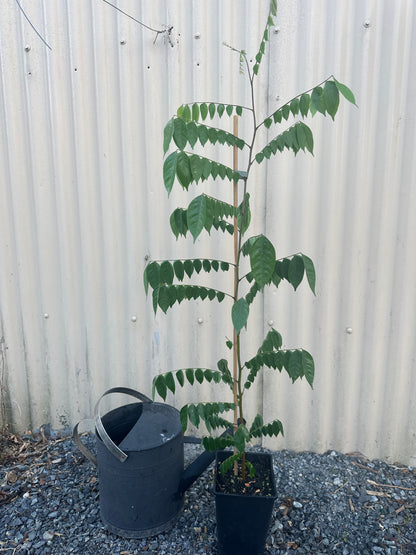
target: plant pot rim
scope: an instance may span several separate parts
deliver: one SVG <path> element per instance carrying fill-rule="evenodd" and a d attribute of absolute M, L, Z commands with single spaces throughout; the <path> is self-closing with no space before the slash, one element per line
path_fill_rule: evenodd
<path fill-rule="evenodd" d="M 215 465 L 215 477 L 214 484 L 212 489 L 215 496 L 222 497 L 229 497 L 250 499 L 276 499 L 278 495 L 277 492 L 275 474 L 273 468 L 272 459 L 272 455 L 268 453 L 252 451 L 246 451 L 246 455 L 250 455 L 259 456 L 260 458 L 269 459 L 271 462 L 270 468 L 272 485 L 274 493 L 267 495 L 261 495 L 263 494 L 255 495 L 242 493 L 238 493 L 226 492 L 217 491 L 217 471 L 218 455 L 224 454 L 228 455 L 234 453 L 230 450 L 221 450 L 216 452 Z"/>

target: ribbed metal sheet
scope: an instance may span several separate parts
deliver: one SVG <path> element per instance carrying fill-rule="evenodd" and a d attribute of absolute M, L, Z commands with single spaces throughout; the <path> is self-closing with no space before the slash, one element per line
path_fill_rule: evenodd
<path fill-rule="evenodd" d="M 195 302 L 155 316 L 141 284 L 146 260 L 184 256 L 231 257 L 231 248 L 224 248 L 214 239 L 199 238 L 195 246 L 173 237 L 167 224 L 174 206 L 190 202 L 177 186 L 168 200 L 162 184 L 162 137 L 164 124 L 182 102 L 213 100 L 247 105 L 249 90 L 239 71 L 238 57 L 222 45 L 224 41 L 255 56 L 268 10 L 268 1 L 118 1 L 116 6 L 155 29 L 173 26 L 169 37 L 145 29 L 101 0 L 41 1 L 21 2 L 32 22 L 51 47 L 51 52 L 36 35 L 12 0 L 0 4 L 0 382 L 9 424 L 19 430 L 49 422 L 54 426 L 71 425 L 92 413 L 94 403 L 107 387 L 126 384 L 150 395 L 152 377 L 160 371 L 195 365 L 213 367 L 225 353 L 224 339 L 233 332 L 222 316 L 227 305 Z M 315 156 L 282 154 L 258 170 L 255 231 L 269 234 L 282 257 L 301 251 L 314 259 L 318 277 L 316 298 L 302 284 L 295 295 L 289 286 L 267 291 L 264 302 L 257 301 L 249 328 L 248 357 L 271 324 L 281 331 L 286 347 L 306 347 L 314 356 L 317 370 L 314 392 L 304 382 L 291 385 L 286 375 L 275 377 L 268 370 L 252 393 L 249 412 L 263 411 L 265 419 L 280 417 L 286 430 L 285 438 L 265 442 L 273 448 L 360 451 L 369 456 L 416 464 L 415 263 L 416 129 L 414 111 L 416 91 L 416 8 L 412 0 L 354 1 L 296 0 L 279 3 L 277 23 L 258 79 L 257 100 L 264 115 L 333 74 L 354 89 L 359 109 L 343 102 L 335 122 L 317 116 L 310 122 L 315 134 Z M 183 390 L 170 402 L 177 404 L 196 399 L 197 389 Z M 213 385 L 200 388 L 204 400 L 214 399 Z M 209 191 L 231 199 L 222 182 Z"/>

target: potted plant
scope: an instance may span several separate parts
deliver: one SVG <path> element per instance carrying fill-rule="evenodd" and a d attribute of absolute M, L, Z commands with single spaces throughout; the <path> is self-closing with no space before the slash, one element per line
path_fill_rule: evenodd
<path fill-rule="evenodd" d="M 233 332 L 233 340 L 227 339 L 226 345 L 231 351 L 231 370 L 227 358 L 220 358 L 216 369 L 202 368 L 186 368 L 160 374 L 153 379 L 153 396 L 157 392 L 165 401 L 168 391 L 175 393 L 177 387 L 206 381 L 226 385 L 230 390 L 230 399 L 186 404 L 179 413 L 184 432 L 189 422 L 196 426 L 206 425 L 202 443 L 205 449 L 211 451 L 230 449 L 217 453 L 215 485 L 219 550 L 224 553 L 259 553 L 263 551 L 276 492 L 271 458 L 269 454 L 247 452 L 246 447 L 253 439 L 283 434 L 283 425 L 278 419 L 265 423 L 260 413 L 250 422 L 246 421 L 245 400 L 250 388 L 263 368 L 287 372 L 293 383 L 304 376 L 311 387 L 314 379 L 314 362 L 310 353 L 301 348 L 283 350 L 281 333 L 271 327 L 257 351 L 244 361 L 247 351 L 243 344 L 246 337 L 245 330 L 253 301 L 267 286 L 278 287 L 282 280 L 287 280 L 296 290 L 305 276 L 311 290 L 315 294 L 315 269 L 311 258 L 301 253 L 278 259 L 272 242 L 264 235 L 250 235 L 251 212 L 250 203 L 256 190 L 250 180 L 252 167 L 287 149 L 297 154 L 300 150 L 313 152 L 313 133 L 302 119 L 319 112 L 334 119 L 339 103 L 340 94 L 355 105 L 353 93 L 332 76 L 313 88 L 297 95 L 263 120 L 259 122 L 254 92 L 257 77 L 276 12 L 276 0 L 272 0 L 264 32 L 254 65 L 250 65 L 245 51 L 229 47 L 240 57 L 240 69 L 244 70 L 250 90 L 251 106 L 243 106 L 213 102 L 198 102 L 182 105 L 165 126 L 163 180 L 169 194 L 176 180 L 186 192 L 194 182 L 209 185 L 211 180 L 223 179 L 233 192 L 233 204 L 203 193 L 192 199 L 187 208 L 176 207 L 170 218 L 170 227 L 177 238 L 191 236 L 195 242 L 202 232 L 216 233 L 216 240 L 230 240 L 234 246 L 234 259 L 230 261 L 202 258 L 151 261 L 144 270 L 144 282 L 146 294 L 151 288 L 154 312 L 159 308 L 164 312 L 185 300 L 197 299 L 224 302 Z M 235 155 L 233 167 L 227 166 L 199 153 L 209 146 L 219 144 L 231 148 Z M 224 290 L 196 285 L 189 279 L 200 273 L 219 272 L 224 274 Z M 236 121 L 240 116 L 252 118 L 252 131 L 248 138 L 238 137 Z M 276 136 L 264 146 L 258 147 L 259 130 L 285 126 Z M 214 124 L 223 116 L 234 119 L 233 133 Z M 239 171 L 235 161 L 239 151 L 245 155 L 245 171 Z M 224 416 L 232 410 L 233 419 Z M 233 432 L 220 435 L 225 429 Z"/>

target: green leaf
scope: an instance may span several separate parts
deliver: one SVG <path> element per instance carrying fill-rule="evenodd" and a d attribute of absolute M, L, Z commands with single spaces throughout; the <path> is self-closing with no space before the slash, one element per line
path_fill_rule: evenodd
<path fill-rule="evenodd" d="M 211 173 L 211 164 L 210 160 L 206 158 L 202 158 L 202 177 L 203 179 L 207 179 Z"/>
<path fill-rule="evenodd" d="M 298 98 L 295 98 L 291 101 L 290 106 L 290 111 L 292 112 L 293 116 L 295 116 L 299 113 L 300 107 L 300 102 Z"/>
<path fill-rule="evenodd" d="M 181 208 L 177 208 L 172 214 L 170 218 L 170 222 L 171 228 L 177 240 L 180 234 L 186 236 L 187 230 L 188 232 L 186 217 L 186 211 Z"/>
<path fill-rule="evenodd" d="M 178 260 L 176 260 L 173 262 L 173 266 L 174 272 L 176 276 L 179 281 L 182 281 L 184 277 L 184 269 L 182 261 Z"/>
<path fill-rule="evenodd" d="M 182 407 L 180 411 L 180 420 L 183 433 L 185 433 L 187 428 L 188 422 L 188 409 L 187 405 L 186 405 Z"/>
<path fill-rule="evenodd" d="M 222 146 L 226 141 L 227 135 L 225 131 L 223 130 L 218 130 L 217 135 L 218 141 Z"/>
<path fill-rule="evenodd" d="M 199 105 L 196 103 L 195 102 L 192 106 L 192 120 L 196 122 L 198 122 L 200 113 Z"/>
<path fill-rule="evenodd" d="M 175 382 L 173 376 L 171 372 L 169 372 L 165 374 L 165 382 L 168 389 L 173 393 L 175 393 Z"/>
<path fill-rule="evenodd" d="M 300 255 L 295 255 L 291 260 L 289 264 L 288 273 L 288 278 L 295 291 L 303 279 L 304 271 L 304 266 L 303 257 Z"/>
<path fill-rule="evenodd" d="M 160 288 L 156 288 L 153 290 L 152 297 L 152 301 L 154 313 L 156 314 L 158 305 L 159 289 Z"/>
<path fill-rule="evenodd" d="M 174 151 L 168 156 L 164 162 L 163 169 L 163 178 L 165 187 L 169 194 L 171 192 L 176 173 L 177 164 L 178 156 L 178 151 Z"/>
<path fill-rule="evenodd" d="M 238 228 L 242 230 L 242 235 L 246 232 L 250 224 L 251 218 L 251 212 L 249 202 L 250 197 L 249 193 L 246 193 L 245 202 L 243 200 L 238 208 L 237 215 Z M 241 221 L 242 219 L 243 211 L 244 213 L 243 226 Z"/>
<path fill-rule="evenodd" d="M 176 371 L 176 378 L 181 387 L 185 386 L 184 385 L 184 373 L 182 369 Z"/>
<path fill-rule="evenodd" d="M 191 423 L 195 426 L 198 427 L 200 422 L 200 418 L 197 407 L 193 404 L 189 404 L 188 407 L 188 418 Z"/>
<path fill-rule="evenodd" d="M 208 109 L 211 120 L 215 115 L 216 111 L 216 107 L 214 103 L 210 103 Z"/>
<path fill-rule="evenodd" d="M 189 158 L 190 167 L 192 175 L 193 181 L 198 182 L 202 175 L 202 160 L 198 155 L 193 154 Z"/>
<path fill-rule="evenodd" d="M 187 131 L 186 133 L 187 128 L 186 124 L 184 120 L 180 118 L 175 118 L 173 121 L 173 138 L 175 143 L 180 150 L 182 150 L 185 148 L 187 141 Z"/>
<path fill-rule="evenodd" d="M 295 351 L 290 351 L 289 362 L 286 369 L 293 382 L 297 379 L 302 376 L 303 372 L 302 357 L 302 353 L 298 350 L 293 350 Z"/>
<path fill-rule="evenodd" d="M 189 105 L 185 104 L 183 110 L 182 117 L 185 122 L 189 122 L 191 119 L 191 111 Z"/>
<path fill-rule="evenodd" d="M 207 127 L 204 125 L 199 125 L 197 129 L 198 131 L 198 137 L 200 142 L 202 146 L 204 146 L 208 140 L 208 134 Z"/>
<path fill-rule="evenodd" d="M 355 105 L 356 105 L 356 103 L 354 95 L 350 89 L 345 85 L 339 82 L 334 78 L 334 81 L 337 87 L 339 92 L 350 102 Z"/>
<path fill-rule="evenodd" d="M 160 268 L 160 283 L 165 283 L 169 285 L 173 284 L 174 275 L 174 271 L 172 265 L 169 261 L 165 261 L 161 263 Z"/>
<path fill-rule="evenodd" d="M 164 131 L 164 137 L 163 150 L 165 155 L 166 153 L 169 148 L 170 143 L 173 136 L 174 126 L 174 121 L 172 117 L 165 126 Z"/>
<path fill-rule="evenodd" d="M 221 118 L 224 112 L 225 108 L 224 104 L 220 103 L 221 104 L 218 104 L 217 108 L 217 112 L 220 118 Z"/>
<path fill-rule="evenodd" d="M 213 289 L 209 289 L 208 292 L 208 296 L 209 300 L 213 301 L 212 300 L 216 297 L 216 291 Z"/>
<path fill-rule="evenodd" d="M 249 306 L 245 298 L 241 298 L 236 302 L 235 302 L 232 308 L 232 319 L 233 325 L 238 335 L 242 328 L 246 326 L 249 314 Z"/>
<path fill-rule="evenodd" d="M 227 105 L 226 107 L 226 111 L 229 117 L 230 116 L 231 116 L 233 112 L 233 105 Z"/>
<path fill-rule="evenodd" d="M 206 221 L 207 203 L 205 195 L 200 195 L 192 200 L 188 208 L 187 213 L 187 222 L 189 230 L 193 237 L 195 242 L 197 238 L 203 229 Z"/>
<path fill-rule="evenodd" d="M 324 86 L 323 92 L 323 96 L 327 112 L 329 113 L 333 120 L 336 113 L 338 109 L 339 103 L 339 93 L 338 89 L 336 85 L 333 81 L 327 81 Z"/>
<path fill-rule="evenodd" d="M 214 180 L 215 180 L 218 175 L 219 169 L 219 164 L 215 162 L 212 161 L 210 171 L 211 169 L 211 175 Z"/>
<path fill-rule="evenodd" d="M 160 267 L 159 263 L 155 262 L 151 262 L 150 264 L 146 266 L 145 271 L 147 282 L 153 288 L 151 289 L 156 289 L 160 284 Z"/>
<path fill-rule="evenodd" d="M 282 115 L 285 120 L 288 120 L 290 113 L 290 106 L 287 104 L 281 108 Z"/>
<path fill-rule="evenodd" d="M 255 157 L 257 163 L 260 165 L 264 158 L 264 154 L 261 150 L 261 152 L 257 153 Z"/>
<path fill-rule="evenodd" d="M 206 103 L 202 103 L 200 106 L 200 114 L 202 119 L 205 120 L 208 114 L 208 107 Z"/>
<path fill-rule="evenodd" d="M 153 385 L 159 395 L 164 401 L 166 400 L 167 392 L 167 388 L 165 380 L 163 375 L 158 375 L 153 381 Z"/>
<path fill-rule="evenodd" d="M 308 93 L 303 93 L 300 98 L 299 103 L 299 108 L 300 112 L 303 117 L 306 117 L 308 113 L 310 101 L 310 97 Z"/>
<path fill-rule="evenodd" d="M 237 453 L 228 457 L 223 461 L 221 463 L 219 469 L 220 467 L 220 473 L 223 475 L 227 474 L 233 467 L 235 462 L 237 462 L 242 457 L 242 453 Z"/>
<path fill-rule="evenodd" d="M 302 350 L 302 362 L 303 372 L 307 380 L 311 387 L 313 387 L 314 376 L 315 370 L 313 357 L 306 350 Z"/>
<path fill-rule="evenodd" d="M 243 111 L 242 107 L 240 106 L 236 106 L 236 114 L 239 116 L 241 116 Z"/>
<path fill-rule="evenodd" d="M 208 273 L 211 271 L 211 262 L 207 259 L 203 259 L 202 264 L 204 271 Z"/>
<path fill-rule="evenodd" d="M 218 302 L 222 302 L 223 301 L 225 297 L 225 293 L 221 292 L 223 291 L 218 291 L 217 290 L 216 295 Z"/>
<path fill-rule="evenodd" d="M 303 124 L 303 128 L 305 133 L 306 143 L 305 145 L 308 151 L 312 154 L 313 154 L 313 149 L 314 145 L 313 134 L 310 128 L 305 124 Z"/>
<path fill-rule="evenodd" d="M 323 91 L 322 87 L 318 86 L 313 89 L 311 97 L 311 106 L 313 106 L 316 110 L 324 115 L 325 115 L 326 111 L 324 98 L 323 95 Z"/>
<path fill-rule="evenodd" d="M 177 156 L 176 170 L 176 174 L 179 182 L 182 187 L 186 190 L 188 189 L 189 185 L 192 181 L 192 176 L 189 159 L 187 155 L 183 152 L 179 152 Z"/>
<path fill-rule="evenodd" d="M 245 256 L 249 255 L 251 249 L 254 243 L 257 239 L 257 236 L 253 236 L 255 237 L 251 237 L 248 239 L 246 241 L 242 246 L 242 249 L 241 249 L 243 256 Z"/>
<path fill-rule="evenodd" d="M 276 255 L 274 247 L 270 241 L 263 235 L 259 235 L 254 242 L 250 249 L 249 255 L 250 257 L 250 264 L 252 273 L 260 289 L 262 289 L 266 283 L 270 281 L 274 270 L 276 259 Z"/>
<path fill-rule="evenodd" d="M 306 133 L 304 128 L 305 126 L 302 122 L 298 122 L 295 127 L 296 127 L 296 136 L 299 147 L 303 150 L 305 150 L 307 139 Z"/>
<path fill-rule="evenodd" d="M 190 121 L 186 126 L 186 130 L 187 140 L 192 148 L 194 147 L 198 139 L 198 129 L 196 124 L 194 121 Z"/>
<path fill-rule="evenodd" d="M 160 286 L 158 292 L 158 304 L 164 313 L 168 312 L 167 311 L 170 307 L 170 300 L 168 290 L 169 289 L 165 286 Z"/>
<path fill-rule="evenodd" d="M 314 295 L 316 294 L 315 291 L 316 277 L 314 265 L 313 261 L 308 257 L 306 255 L 302 254 L 303 262 L 305 271 L 310 288 Z"/>
<path fill-rule="evenodd" d="M 184 270 L 190 279 L 190 277 L 192 276 L 194 269 L 194 267 L 191 259 L 185 259 L 183 263 Z"/>
<path fill-rule="evenodd" d="M 273 113 L 273 117 L 274 123 L 281 123 L 282 119 L 282 112 L 280 109 Z"/>
<path fill-rule="evenodd" d="M 202 263 L 200 259 L 195 259 L 193 263 L 194 264 L 194 268 L 197 273 L 198 274 L 199 274 L 202 268 Z"/>
<path fill-rule="evenodd" d="M 240 424 L 233 437 L 234 441 L 234 445 L 239 452 L 241 453 L 245 451 L 246 441 L 247 443 L 250 439 L 250 435 L 248 430 L 246 426 L 242 424 Z"/>
<path fill-rule="evenodd" d="M 187 381 L 188 379 L 189 384 L 192 385 L 194 384 L 194 371 L 192 368 L 188 368 L 185 370 L 185 374 Z"/>

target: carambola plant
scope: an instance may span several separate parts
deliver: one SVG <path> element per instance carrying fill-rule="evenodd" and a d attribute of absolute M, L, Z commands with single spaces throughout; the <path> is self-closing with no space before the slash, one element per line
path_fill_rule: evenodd
<path fill-rule="evenodd" d="M 293 382 L 304 377 L 312 387 L 314 377 L 314 362 L 310 353 L 303 349 L 282 349 L 282 336 L 276 329 L 270 329 L 255 355 L 244 361 L 242 346 L 253 300 L 268 287 L 278 287 L 282 280 L 288 281 L 296 291 L 305 276 L 311 290 L 315 294 L 315 271 L 313 261 L 302 252 L 279 259 L 271 240 L 264 235 L 250 235 L 251 210 L 250 202 L 256 190 L 250 179 L 252 167 L 288 149 L 296 155 L 301 150 L 313 153 L 313 134 L 305 119 L 318 113 L 335 119 L 341 95 L 355 105 L 354 94 L 332 76 L 313 88 L 297 95 L 263 120 L 258 121 L 255 99 L 255 84 L 276 12 L 276 1 L 272 0 L 267 22 L 254 65 L 250 65 L 244 50 L 230 49 L 239 54 L 240 68 L 244 69 L 250 91 L 251 104 L 247 106 L 214 102 L 199 102 L 181 105 L 164 128 L 164 154 L 163 177 L 166 190 L 170 193 L 176 181 L 186 191 L 190 191 L 192 184 L 204 183 L 207 190 L 214 180 L 222 180 L 231 187 L 228 192 L 233 204 L 203 193 L 195 197 L 186 208 L 176 207 L 170 218 L 170 227 L 176 238 L 192 236 L 194 242 L 202 233 L 215 234 L 215 241 L 231 241 L 234 246 L 234 259 L 230 261 L 202 258 L 153 261 L 145 267 L 144 282 L 146 294 L 151 288 L 154 312 L 159 308 L 164 312 L 185 300 L 197 299 L 224 302 L 233 330 L 233 339 L 225 342 L 232 353 L 232 371 L 226 358 L 219 359 L 216 369 L 189 368 L 166 372 L 153 379 L 153 397 L 157 393 L 165 400 L 169 389 L 173 394 L 178 386 L 201 384 L 205 381 L 226 384 L 231 391 L 229 401 L 188 403 L 179 411 L 184 432 L 189 422 L 196 426 L 204 423 L 208 433 L 201 440 L 206 450 L 214 450 L 233 447 L 233 454 L 222 463 L 221 471 L 226 472 L 233 468 L 244 481 L 247 471 L 253 475 L 254 469 L 245 456 L 247 444 L 253 439 L 284 433 L 280 419 L 265 423 L 260 413 L 250 422 L 246 421 L 244 400 L 261 369 L 285 370 Z M 224 273 L 224 290 L 187 283 L 195 274 L 218 272 Z M 219 145 L 230 149 L 230 160 L 234 156 L 234 164 L 228 166 L 200 154 L 212 145 Z M 251 119 L 251 135 L 243 139 L 236 133 L 236 121 L 240 116 Z M 276 136 L 264 146 L 258 146 L 259 130 L 277 128 Z M 237 151 L 245 160 L 245 171 L 238 171 L 235 163 Z M 225 129 L 213 125 L 220 120 L 226 122 Z M 233 420 L 225 418 L 228 411 L 234 411 Z"/>

